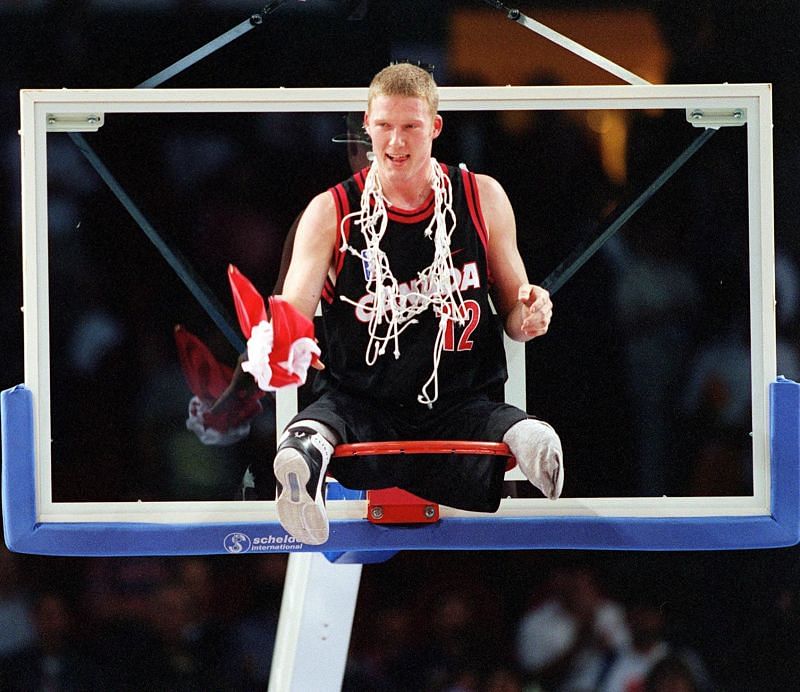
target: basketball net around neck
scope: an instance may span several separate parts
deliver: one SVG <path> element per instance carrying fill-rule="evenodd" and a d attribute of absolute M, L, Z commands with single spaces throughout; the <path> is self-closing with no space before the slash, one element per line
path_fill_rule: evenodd
<path fill-rule="evenodd" d="M 342 244 L 340 250 L 349 252 L 365 262 L 368 274 L 366 289 L 371 299 L 360 305 L 369 316 L 368 328 L 369 340 L 365 355 L 366 364 L 372 366 L 392 343 L 395 360 L 400 357 L 400 334 L 418 321 L 415 316 L 431 308 L 438 319 L 438 332 L 434 343 L 432 357 L 433 371 L 416 398 L 420 403 L 431 407 L 438 397 L 438 368 L 449 321 L 464 325 L 466 314 L 450 251 L 451 237 L 456 225 L 451 182 L 435 159 L 431 158 L 430 178 L 434 196 L 433 215 L 423 234 L 434 244 L 434 257 L 432 263 L 417 274 L 417 281 L 408 284 L 413 290 L 401 289 L 392 272 L 388 257 L 379 246 L 388 226 L 387 200 L 383 195 L 376 162 L 372 164 L 366 178 L 360 202 L 360 209 L 345 216 L 340 225 Z M 363 253 L 348 244 L 345 229 L 348 221 L 359 226 L 366 243 Z M 353 305 L 360 303 L 341 295 L 342 300 Z"/>

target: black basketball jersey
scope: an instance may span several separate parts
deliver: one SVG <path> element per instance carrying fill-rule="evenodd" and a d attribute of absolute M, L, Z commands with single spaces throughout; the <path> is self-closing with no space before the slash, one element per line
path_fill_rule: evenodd
<path fill-rule="evenodd" d="M 417 323 L 406 328 L 399 336 L 400 358 L 395 358 L 392 345 L 371 366 L 366 363 L 369 314 L 364 308 L 371 305 L 372 295 L 366 291 L 370 267 L 362 251 L 367 245 L 355 217 L 345 223 L 344 233 L 348 244 L 358 255 L 342 249 L 339 241 L 334 256 L 335 281 L 328 277 L 323 290 L 322 311 L 325 370 L 321 374 L 322 386 L 333 386 L 375 399 L 419 406 L 417 398 L 433 370 L 434 347 L 439 328 L 432 306 L 416 316 Z M 450 180 L 456 224 L 451 237 L 452 280 L 460 289 L 466 314 L 463 324 L 448 320 L 438 371 L 438 403 L 475 395 L 504 382 L 507 376 L 500 320 L 492 311 L 489 302 L 490 277 L 487 260 L 487 233 L 481 212 L 477 184 L 474 174 L 462 168 L 442 165 L 442 169 Z M 434 211 L 434 196 L 433 191 L 418 209 L 406 210 L 388 206 L 388 227 L 380 243 L 401 291 L 424 291 L 417 275 L 434 261 L 434 240 L 423 235 Z M 345 216 L 359 208 L 368 168 L 330 189 L 335 201 L 338 227 Z"/>

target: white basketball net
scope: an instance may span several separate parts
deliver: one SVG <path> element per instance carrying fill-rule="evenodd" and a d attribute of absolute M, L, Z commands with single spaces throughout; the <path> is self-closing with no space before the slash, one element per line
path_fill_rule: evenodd
<path fill-rule="evenodd" d="M 394 358 L 400 358 L 399 336 L 408 327 L 419 322 L 414 317 L 431 307 L 439 320 L 438 331 L 433 350 L 433 370 L 417 398 L 420 403 L 430 406 L 438 399 L 438 368 L 448 322 L 465 323 L 466 313 L 451 256 L 450 243 L 456 220 L 452 205 L 452 189 L 450 181 L 436 160 L 431 158 L 431 181 L 434 194 L 434 212 L 423 234 L 434 242 L 434 258 L 429 266 L 418 273 L 416 281 L 409 282 L 410 289 L 401 289 L 391 270 L 387 255 L 379 246 L 388 225 L 387 201 L 383 196 L 376 163 L 373 163 L 366 177 L 359 210 L 346 215 L 339 226 L 342 239 L 341 252 L 348 251 L 366 263 L 368 276 L 366 290 L 371 299 L 360 304 L 342 295 L 341 299 L 360 308 L 369 315 L 369 338 L 365 358 L 368 365 L 372 366 L 392 342 Z M 366 242 L 364 254 L 348 245 L 345 229 L 348 220 L 359 226 Z M 427 391 L 432 386 L 432 394 Z"/>

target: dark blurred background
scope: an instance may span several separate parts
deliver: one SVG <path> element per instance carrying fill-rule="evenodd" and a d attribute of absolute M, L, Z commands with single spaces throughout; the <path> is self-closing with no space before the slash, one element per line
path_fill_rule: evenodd
<path fill-rule="evenodd" d="M 344 687 L 355 690 L 793 690 L 800 667 L 800 599 L 797 548 L 779 550 L 677 553 L 556 551 L 408 553 L 365 568 Z M 565 444 L 568 496 L 748 495 L 751 491 L 747 222 L 744 132 L 732 127 L 719 132 L 665 188 L 556 295 L 552 331 L 527 347 L 529 410 L 555 424 Z M 64 134 L 48 137 L 55 500 L 226 499 L 233 497 L 245 466 L 267 465 L 276 434 L 268 414 L 260 418 L 248 440 L 225 450 L 202 447 L 183 426 L 188 390 L 177 365 L 171 329 L 178 320 L 206 340 L 222 361 L 235 361 L 233 350 Z M 265 689 L 285 565 L 285 556 L 95 559 L 25 557 L 4 551 L 0 557 L 0 689 Z M 346 129 L 345 114 L 116 116 L 87 139 L 156 228 L 182 253 L 226 306 L 225 266 L 232 261 L 267 295 L 277 281 L 282 243 L 292 222 L 312 195 L 349 175 L 348 146 L 331 140 Z M 167 82 L 164 87 L 363 86 L 389 60 L 410 59 L 433 64 L 439 85 L 603 84 L 618 81 L 475 1 L 288 1 L 246 35 Z M 590 1 L 510 4 L 655 83 L 773 83 L 779 374 L 800 379 L 795 179 L 800 168 L 800 139 L 794 124 L 800 7 L 794 2 Z M 0 2 L 0 232 L 3 238 L 0 313 L 1 388 L 23 382 L 18 103 L 19 88 L 133 87 L 263 8 L 241 0 L 91 0 L 61 2 Z M 531 278 L 540 282 L 597 225 L 669 164 L 698 132 L 685 123 L 684 112 L 448 113 L 435 156 L 498 177 L 514 203 L 521 250 Z"/>

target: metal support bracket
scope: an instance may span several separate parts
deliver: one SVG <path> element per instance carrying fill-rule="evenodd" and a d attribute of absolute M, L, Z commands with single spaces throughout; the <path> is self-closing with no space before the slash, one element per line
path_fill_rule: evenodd
<path fill-rule="evenodd" d="M 686 109 L 686 120 L 695 127 L 712 128 L 716 128 L 728 126 L 739 126 L 744 125 L 747 121 L 747 115 L 746 110 L 742 108 L 728 109 L 707 109 L 693 108 L 691 109 Z"/>
<path fill-rule="evenodd" d="M 374 524 L 417 524 L 434 523 L 439 520 L 439 505 L 421 498 L 399 488 L 385 488 L 367 491 L 368 508 L 367 519 Z"/>
<path fill-rule="evenodd" d="M 520 24 L 531 31 L 556 44 L 622 80 L 633 85 L 649 85 L 648 81 L 596 52 L 522 13 L 519 9 L 507 7 L 504 3 L 498 0 L 483 0 L 488 4 L 507 13 L 507 19 Z"/>
<path fill-rule="evenodd" d="M 46 132 L 97 132 L 104 123 L 104 114 L 95 112 L 93 113 L 48 113 L 46 120 Z"/>

